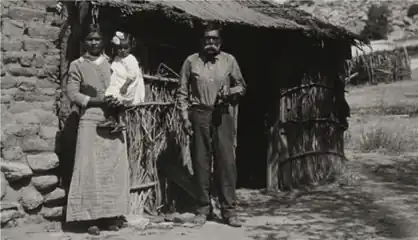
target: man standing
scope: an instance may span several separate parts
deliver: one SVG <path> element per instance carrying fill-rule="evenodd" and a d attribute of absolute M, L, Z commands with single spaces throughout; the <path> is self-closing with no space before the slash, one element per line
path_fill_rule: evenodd
<path fill-rule="evenodd" d="M 198 190 L 197 201 L 198 208 L 195 223 L 204 224 L 210 212 L 210 188 L 212 153 L 214 158 L 214 181 L 221 205 L 222 216 L 226 224 L 235 227 L 242 226 L 236 215 L 236 167 L 234 149 L 235 122 L 232 113 L 233 106 L 237 103 L 238 98 L 244 94 L 246 86 L 236 59 L 230 54 L 220 51 L 221 42 L 220 29 L 210 24 L 204 31 L 201 51 L 191 55 L 186 59 L 182 67 L 180 77 L 180 87 L 178 91 L 178 98 L 186 132 L 191 135 L 191 153 L 194 175 Z"/>

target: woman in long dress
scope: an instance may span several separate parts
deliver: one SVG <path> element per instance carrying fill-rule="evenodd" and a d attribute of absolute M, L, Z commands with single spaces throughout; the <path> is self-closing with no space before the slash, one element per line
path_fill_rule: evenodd
<path fill-rule="evenodd" d="M 97 124 L 105 119 L 107 104 L 104 98 L 105 91 L 110 81 L 111 68 L 106 56 L 102 54 L 103 50 L 103 44 L 102 35 L 97 25 L 90 25 L 84 40 L 86 52 L 83 56 L 72 62 L 70 66 L 67 93 L 72 102 L 80 108 L 80 118 L 75 158 L 74 170 L 69 190 L 66 217 L 66 222 L 73 222 L 86 221 L 89 234 L 99 235 L 101 229 L 116 230 L 120 227 L 119 219 L 128 213 L 129 193 L 129 175 L 126 142 L 124 131 L 112 135 L 108 129 L 97 128 Z"/>

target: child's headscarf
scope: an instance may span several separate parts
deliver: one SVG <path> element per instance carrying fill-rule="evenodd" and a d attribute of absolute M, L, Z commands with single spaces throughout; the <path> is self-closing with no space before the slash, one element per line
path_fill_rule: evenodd
<path fill-rule="evenodd" d="M 123 40 L 127 40 L 128 38 L 127 34 L 124 33 L 119 31 L 116 31 L 115 36 L 113 37 L 111 42 L 116 45 L 120 45 L 120 41 Z"/>

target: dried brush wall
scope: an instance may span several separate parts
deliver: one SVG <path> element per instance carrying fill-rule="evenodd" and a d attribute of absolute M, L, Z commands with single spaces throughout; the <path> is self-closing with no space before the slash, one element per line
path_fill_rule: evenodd
<path fill-rule="evenodd" d="M 128 153 L 130 165 L 131 195 L 130 193 L 131 214 L 140 215 L 145 211 L 150 214 L 154 214 L 160 210 L 169 201 L 165 195 L 167 187 L 160 177 L 159 171 L 157 167 L 157 162 L 163 162 L 167 161 L 176 162 L 183 158 L 182 151 L 187 144 L 187 139 L 182 130 L 175 100 L 175 90 L 178 84 L 172 83 L 165 84 L 165 83 L 158 81 L 147 82 L 147 93 L 146 102 L 127 111 L 127 116 L 128 128 L 127 132 L 128 146 Z"/>
<path fill-rule="evenodd" d="M 408 51 L 404 48 L 398 48 L 392 51 L 385 51 L 373 52 L 369 54 L 360 56 L 348 62 L 347 66 L 348 76 L 355 74 L 355 76 L 350 81 L 350 85 L 369 84 L 387 83 L 409 79 L 411 78 L 411 72 L 410 61 Z"/>
<path fill-rule="evenodd" d="M 268 160 L 269 164 L 269 188 L 285 190 L 307 187 L 318 184 L 334 179 L 343 164 L 345 159 L 343 141 L 344 123 L 347 113 L 338 111 L 345 102 L 344 95 L 344 85 L 341 78 L 344 78 L 344 64 L 347 57 L 344 49 L 350 49 L 348 43 L 320 42 L 318 44 L 302 42 L 293 47 L 299 48 L 291 58 L 286 58 L 282 60 L 287 67 L 280 72 L 278 77 L 282 79 L 279 85 L 280 93 L 276 99 L 277 110 L 275 122 L 270 129 L 270 143 Z"/>

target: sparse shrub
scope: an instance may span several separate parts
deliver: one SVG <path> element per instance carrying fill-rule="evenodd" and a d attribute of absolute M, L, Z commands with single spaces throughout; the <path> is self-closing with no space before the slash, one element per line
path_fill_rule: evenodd
<path fill-rule="evenodd" d="M 368 19 L 365 27 L 361 33 L 362 37 L 367 38 L 371 40 L 376 40 L 387 39 L 387 36 L 390 30 L 390 26 L 389 19 L 391 15 L 391 12 L 387 4 L 383 4 L 379 5 L 374 4 L 369 8 L 368 15 Z"/>
<path fill-rule="evenodd" d="M 363 152 L 370 152 L 378 150 L 385 150 L 392 153 L 400 153 L 406 151 L 407 147 L 407 142 L 402 135 L 398 132 L 392 132 L 386 129 L 381 127 L 376 127 L 378 128 L 374 128 L 367 132 L 362 132 L 360 140 L 360 150 Z"/>
<path fill-rule="evenodd" d="M 412 4 L 409 8 L 407 12 L 407 16 L 411 18 L 412 18 L 416 15 L 418 15 L 418 4 Z"/>

